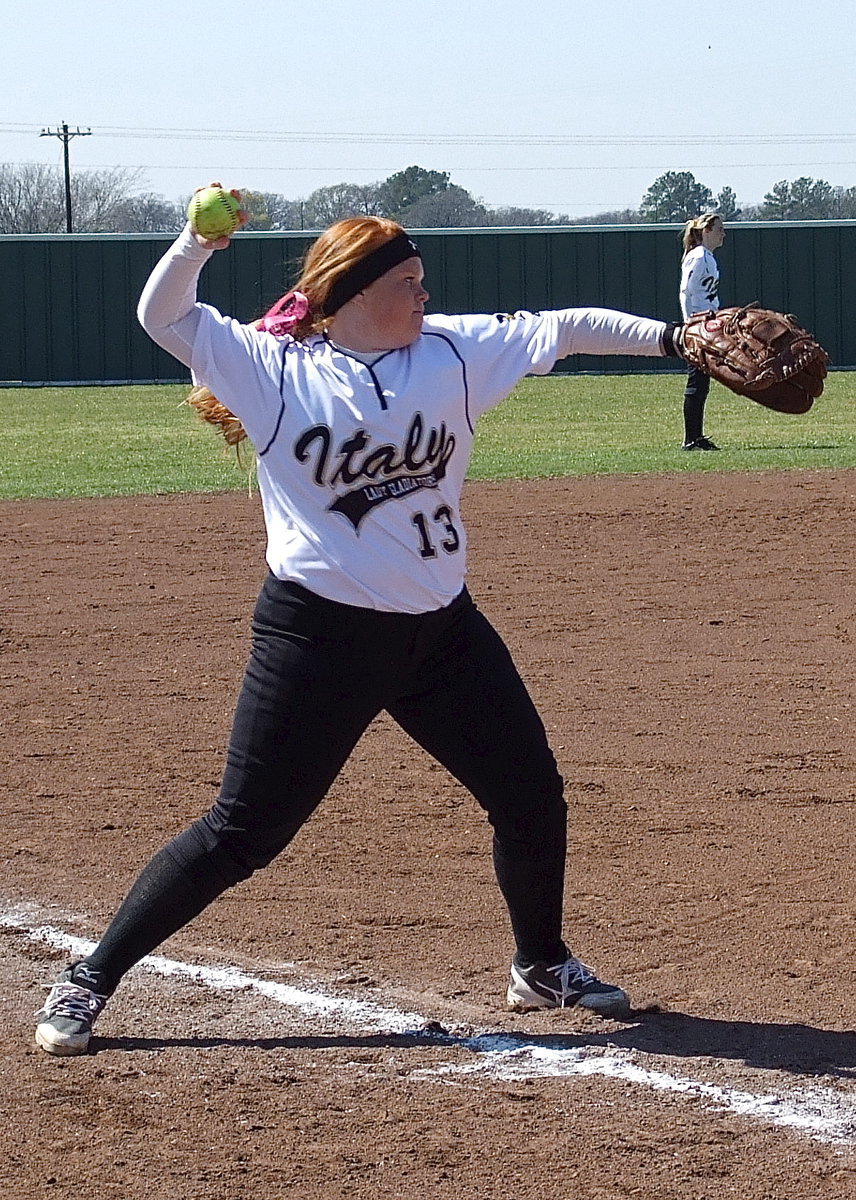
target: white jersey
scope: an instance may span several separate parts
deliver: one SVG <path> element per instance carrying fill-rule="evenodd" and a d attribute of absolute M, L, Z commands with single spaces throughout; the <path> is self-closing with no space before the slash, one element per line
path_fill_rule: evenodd
<path fill-rule="evenodd" d="M 466 569 L 466 535 L 461 521 L 460 500 L 478 417 L 501 401 L 527 373 L 548 374 L 557 359 L 575 353 L 661 356 L 665 323 L 603 309 L 571 309 L 537 313 L 425 317 L 421 337 L 405 348 L 383 353 L 370 365 L 318 334 L 301 341 L 276 337 L 194 302 L 196 276 L 209 255 L 186 231 L 154 270 L 140 301 L 140 320 L 152 337 L 192 369 L 194 381 L 205 386 L 241 420 L 257 452 L 259 486 L 267 528 L 267 563 L 276 577 L 295 581 L 330 600 L 385 611 L 420 613 L 446 606 L 462 591 Z"/>
<path fill-rule="evenodd" d="M 683 257 L 679 296 L 683 320 L 696 313 L 719 309 L 718 287 L 720 278 L 718 265 L 714 254 L 700 244 L 691 250 Z"/>

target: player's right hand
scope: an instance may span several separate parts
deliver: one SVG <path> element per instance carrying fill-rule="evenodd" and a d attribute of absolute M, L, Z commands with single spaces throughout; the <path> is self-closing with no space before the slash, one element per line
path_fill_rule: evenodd
<path fill-rule="evenodd" d="M 205 238 L 194 230 L 192 230 L 194 239 L 204 248 L 212 250 L 222 250 L 229 248 L 232 234 L 213 240 Z M 241 207 L 238 214 L 239 222 L 238 230 L 249 221 L 249 212 Z M 236 189 L 229 189 L 230 194 L 240 203 L 242 194 Z M 222 184 L 215 181 L 205 187 L 221 188 Z M 195 193 L 206 189 L 204 188 L 196 188 Z"/>

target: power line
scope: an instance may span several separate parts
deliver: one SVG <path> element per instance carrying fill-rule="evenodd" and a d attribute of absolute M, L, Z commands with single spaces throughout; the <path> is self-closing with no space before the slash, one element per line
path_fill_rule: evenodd
<path fill-rule="evenodd" d="M 98 130 L 105 137 L 159 140 L 214 140 L 220 142 L 298 143 L 329 144 L 390 145 L 543 146 L 571 146 L 616 147 L 645 146 L 686 147 L 686 138 L 670 138 L 647 136 L 618 136 L 499 134 L 468 135 L 458 134 L 406 134 L 394 135 L 384 134 L 313 132 L 262 133 L 249 131 L 163 130 L 124 129 L 120 127 L 105 127 Z M 693 137 L 694 145 L 760 146 L 765 145 L 848 144 L 856 143 L 856 135 L 835 136 L 825 135 L 738 135 L 697 137 Z"/>
<path fill-rule="evenodd" d="M 99 136 L 123 139 L 275 143 L 358 144 L 362 146 L 415 144 L 434 145 L 491 146 L 664 147 L 679 146 L 686 150 L 686 137 L 653 135 L 453 134 L 371 134 L 347 132 L 284 132 L 183 128 L 104 126 L 98 129 Z M 751 146 L 848 145 L 856 142 L 856 134 L 694 134 L 693 146 Z M 462 165 L 446 167 L 447 172 L 539 174 L 652 171 L 662 169 L 662 161 L 655 165 L 608 165 L 552 164 L 543 166 L 488 166 Z M 293 165 L 283 166 L 260 165 L 232 166 L 220 164 L 221 173 L 293 175 L 299 172 L 322 173 L 389 174 L 401 167 Z M 812 171 L 819 168 L 856 166 L 852 160 L 818 161 L 756 162 L 684 164 L 681 169 L 697 172 L 730 170 L 795 168 Z M 64 142 L 67 226 L 71 232 L 71 210 L 68 159 L 68 141 L 75 136 L 91 134 L 91 128 L 70 130 L 65 123 L 58 129 L 43 129 L 40 136 L 56 136 Z M 123 167 L 118 164 L 88 164 L 105 169 L 174 171 L 209 170 L 211 165 L 192 167 L 186 162 L 179 166 L 168 164 L 139 164 Z M 600 204 L 615 207 L 614 202 L 580 200 L 557 202 L 528 202 L 527 207 L 560 209 L 587 208 Z M 0 123 L 0 133 L 32 133 L 32 125 Z M 516 207 L 495 203 L 493 207 Z"/>
<path fill-rule="evenodd" d="M 387 145 L 392 144 L 502 146 L 516 145 L 551 146 L 686 146 L 686 135 L 578 134 L 574 135 L 490 133 L 417 133 L 406 131 L 395 133 L 375 133 L 344 131 L 275 131 L 183 128 L 99 126 L 99 135 L 114 138 L 237 141 L 254 141 L 267 144 L 279 142 L 346 143 L 365 145 Z M 856 134 L 804 133 L 713 134 L 693 133 L 693 145 L 757 146 L 761 145 L 856 144 Z M 32 125 L 0 123 L 0 132 L 32 132 Z"/>
<path fill-rule="evenodd" d="M 447 173 L 463 172 L 512 173 L 543 173 L 566 172 L 591 173 L 606 171 L 624 172 L 660 170 L 662 163 L 651 165 L 620 165 L 598 166 L 565 165 L 505 166 L 453 165 L 444 168 Z M 398 171 L 400 166 L 369 166 L 345 165 L 323 166 L 311 164 L 280 166 L 252 164 L 248 165 L 231 165 L 221 169 L 233 172 L 277 173 L 283 174 L 302 172 L 375 172 L 381 174 Z M 697 171 L 807 167 L 813 168 L 835 166 L 856 167 L 855 161 L 803 161 L 759 163 L 684 164 L 683 169 Z M 180 165 L 144 163 L 132 164 L 100 163 L 88 163 L 86 168 L 99 169 L 154 170 L 168 171 L 211 170 L 209 162 L 201 165 L 184 163 Z M 19 161 L 8 165 L 24 166 L 27 162 Z"/>

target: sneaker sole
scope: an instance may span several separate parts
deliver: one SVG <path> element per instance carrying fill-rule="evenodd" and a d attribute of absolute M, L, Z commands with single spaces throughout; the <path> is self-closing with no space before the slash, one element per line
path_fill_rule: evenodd
<path fill-rule="evenodd" d="M 604 999 L 599 1001 L 588 998 L 582 998 L 573 1005 L 563 1007 L 567 1009 L 575 1008 L 584 1009 L 604 1018 L 624 1019 L 630 1016 L 631 1010 L 629 999 L 624 993 L 623 997 Z M 509 1010 L 521 1013 L 550 1010 L 559 1010 L 560 1006 L 551 1004 L 547 1001 L 535 1002 L 524 1001 L 508 994 L 507 999 L 507 1006 Z"/>
<path fill-rule="evenodd" d="M 513 978 L 508 988 L 506 998 L 508 1008 L 513 1011 L 524 1012 L 563 1008 L 583 1008 L 602 1017 L 619 1018 L 630 1014 L 631 1008 L 628 995 L 621 989 L 615 988 L 612 992 L 604 994 L 582 995 L 573 1005 L 561 1006 L 553 1003 L 527 986 L 525 982 Z"/>
<path fill-rule="evenodd" d="M 42 1050 L 51 1055 L 65 1057 L 85 1054 L 88 1050 L 90 1035 L 83 1037 L 66 1036 L 60 1035 L 50 1025 L 36 1027 L 35 1036 L 35 1042 Z M 64 1040 L 56 1040 L 61 1037 Z"/>
<path fill-rule="evenodd" d="M 583 996 L 574 1007 L 579 1007 L 587 1009 L 602 1017 L 616 1018 L 620 1019 L 628 1017 L 631 1011 L 628 995 L 619 989 L 614 995 L 600 998 L 596 996 L 589 997 Z"/>

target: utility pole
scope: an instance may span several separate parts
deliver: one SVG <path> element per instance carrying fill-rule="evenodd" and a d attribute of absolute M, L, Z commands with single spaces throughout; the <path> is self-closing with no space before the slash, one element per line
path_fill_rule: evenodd
<path fill-rule="evenodd" d="M 73 233 L 69 155 L 68 143 L 74 136 L 86 136 L 91 135 L 91 129 L 82 129 L 78 126 L 72 131 L 66 123 L 62 123 L 57 129 L 43 129 L 39 137 L 50 136 L 59 138 L 63 142 L 64 160 L 65 198 L 66 214 L 66 232 Z"/>

